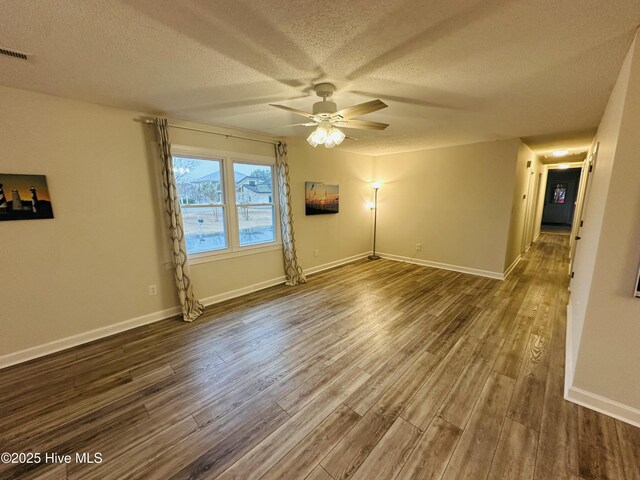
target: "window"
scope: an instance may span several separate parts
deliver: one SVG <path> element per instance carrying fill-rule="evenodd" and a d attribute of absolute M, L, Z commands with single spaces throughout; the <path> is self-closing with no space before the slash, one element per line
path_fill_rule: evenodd
<path fill-rule="evenodd" d="M 222 160 L 189 158 L 175 156 L 173 160 L 174 171 L 183 218 L 187 251 L 191 254 L 224 249 L 228 247 L 225 209 L 225 196 L 222 172 Z"/>
<path fill-rule="evenodd" d="M 236 203 L 240 246 L 253 245 L 261 243 L 274 242 L 276 237 L 274 225 L 275 209 L 272 199 L 273 174 L 271 166 L 240 163 L 234 163 L 234 175 L 236 179 Z"/>
<path fill-rule="evenodd" d="M 172 150 L 174 171 L 183 218 L 187 251 L 190 257 L 197 258 L 224 253 L 233 254 L 242 251 L 251 251 L 261 247 L 271 247 L 278 243 L 279 237 L 276 220 L 276 206 L 274 202 L 274 163 L 272 159 L 240 160 L 225 156 L 193 155 L 187 147 L 179 147 Z"/>

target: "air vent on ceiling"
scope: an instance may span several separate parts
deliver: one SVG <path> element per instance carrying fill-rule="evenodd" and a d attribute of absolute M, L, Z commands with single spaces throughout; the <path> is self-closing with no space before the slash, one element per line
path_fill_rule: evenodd
<path fill-rule="evenodd" d="M 11 56 L 12 57 L 21 59 L 26 60 L 28 59 L 28 54 L 21 52 L 4 48 L 0 47 L 0 54 L 7 56 Z"/>

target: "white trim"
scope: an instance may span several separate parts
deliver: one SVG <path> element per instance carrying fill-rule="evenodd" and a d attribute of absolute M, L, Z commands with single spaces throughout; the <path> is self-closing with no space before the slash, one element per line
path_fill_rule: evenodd
<path fill-rule="evenodd" d="M 574 372 L 573 358 L 572 315 L 572 307 L 570 303 L 567 306 L 567 330 L 566 339 L 565 364 L 564 398 L 569 401 L 635 426 L 640 428 L 640 410 L 577 387 L 573 386 Z"/>
<path fill-rule="evenodd" d="M 237 289 L 207 297 L 200 299 L 200 301 L 204 306 L 208 306 L 245 295 L 277 285 L 285 283 L 285 276 L 279 277 L 261 282 Z"/>
<path fill-rule="evenodd" d="M 0 356 L 0 369 L 58 352 L 64 350 L 145 325 L 170 318 L 181 313 L 181 307 L 173 307 L 168 309 L 162 310 L 114 324 L 67 337 L 15 352 Z M 285 277 L 281 276 L 276 278 L 226 292 L 201 299 L 203 305 L 208 306 L 280 284 L 285 283 Z M 311 268 L 306 273 L 314 273 L 348 263 L 366 257 L 367 253 L 363 253 Z"/>
<path fill-rule="evenodd" d="M 573 359 L 573 329 L 572 306 L 569 301 L 566 308 L 566 316 L 567 320 L 566 325 L 565 366 L 564 393 L 565 398 L 569 396 L 569 391 L 573 383 L 574 374 Z"/>
<path fill-rule="evenodd" d="M 540 229 L 535 236 L 532 242 L 533 243 L 535 243 L 539 238 L 541 234 L 541 233 Z"/>
<path fill-rule="evenodd" d="M 238 153 L 223 150 L 182 145 L 171 145 L 171 155 L 220 162 L 220 180 L 223 190 L 223 202 L 217 206 L 223 208 L 224 216 L 224 233 L 227 244 L 225 248 L 190 254 L 188 256 L 189 263 L 196 265 L 247 254 L 260 253 L 264 251 L 269 251 L 269 247 L 276 249 L 282 246 L 281 228 L 277 220 L 280 216 L 279 203 L 275 200 L 278 196 L 278 185 L 275 179 L 276 161 L 275 157 L 260 155 Z M 271 169 L 272 202 L 263 205 L 273 207 L 273 214 L 274 240 L 257 244 L 245 245 L 240 244 L 240 224 L 237 207 L 242 205 L 237 203 L 234 164 L 253 165 L 262 165 Z M 195 208 L 206 207 L 211 205 L 197 205 L 181 205 L 181 208 Z"/>
<path fill-rule="evenodd" d="M 40 345 L 4 355 L 0 357 L 0 369 L 24 362 L 90 342 L 138 327 L 166 319 L 179 314 L 182 310 L 178 307 L 173 307 L 168 309 L 141 316 L 111 325 L 99 328 L 53 341 Z"/>
<path fill-rule="evenodd" d="M 518 256 L 506 270 L 504 274 L 503 278 L 506 279 L 510 273 L 514 270 L 521 260 L 522 259 L 522 255 L 518 255 Z M 527 246 L 527 250 L 529 249 L 531 245 L 530 244 L 528 248 Z"/>
<path fill-rule="evenodd" d="M 230 251 L 228 249 L 217 251 L 209 251 L 188 255 L 188 263 L 191 265 L 196 265 L 235 258 L 243 256 L 259 254 L 274 251 L 282 251 L 282 242 L 276 243 L 270 242 L 267 244 L 258 244 L 251 246 L 242 247 L 242 250 Z M 170 267 L 171 269 L 173 267 L 172 263 Z"/>
<path fill-rule="evenodd" d="M 494 279 L 504 280 L 505 274 L 501 273 L 454 265 L 407 257 L 383 253 L 378 253 L 381 257 L 392 260 L 437 268 L 486 277 Z"/>
<path fill-rule="evenodd" d="M 372 252 L 365 252 L 321 265 L 304 269 L 305 273 L 310 275 L 332 268 L 339 266 L 359 260 L 367 257 Z"/>
<path fill-rule="evenodd" d="M 565 399 L 571 402 L 585 407 L 640 428 L 640 410 L 599 395 L 584 390 L 577 387 L 571 386 L 565 395 Z"/>
<path fill-rule="evenodd" d="M 214 148 L 199 147 L 179 144 L 171 145 L 171 156 L 191 156 L 204 157 L 203 159 L 223 160 L 225 157 L 231 159 L 232 161 L 239 160 L 239 163 L 251 163 L 256 162 L 264 164 L 275 165 L 275 156 L 270 156 L 242 153 Z"/>

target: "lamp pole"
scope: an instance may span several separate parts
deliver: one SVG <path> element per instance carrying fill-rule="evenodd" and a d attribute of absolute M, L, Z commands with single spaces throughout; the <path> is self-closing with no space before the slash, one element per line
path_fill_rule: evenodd
<path fill-rule="evenodd" d="M 374 217 L 373 240 L 373 245 L 372 254 L 367 257 L 371 260 L 376 260 L 382 258 L 376 254 L 376 245 L 377 223 L 377 216 L 378 200 L 377 198 L 380 185 L 377 181 L 373 183 L 374 193 Z"/>

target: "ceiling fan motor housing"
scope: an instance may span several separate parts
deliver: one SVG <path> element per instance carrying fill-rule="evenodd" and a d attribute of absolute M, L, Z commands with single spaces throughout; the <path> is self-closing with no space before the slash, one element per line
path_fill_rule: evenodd
<path fill-rule="evenodd" d="M 324 117 L 325 116 L 329 116 L 337 111 L 337 107 L 336 103 L 330 101 L 326 101 L 317 102 L 313 104 L 313 115 Z"/>
<path fill-rule="evenodd" d="M 314 86 L 314 92 L 324 100 L 313 104 L 313 114 L 323 118 L 328 118 L 329 116 L 337 111 L 337 107 L 336 103 L 327 100 L 327 98 L 331 97 L 335 90 L 335 86 L 330 83 L 321 83 Z"/>

